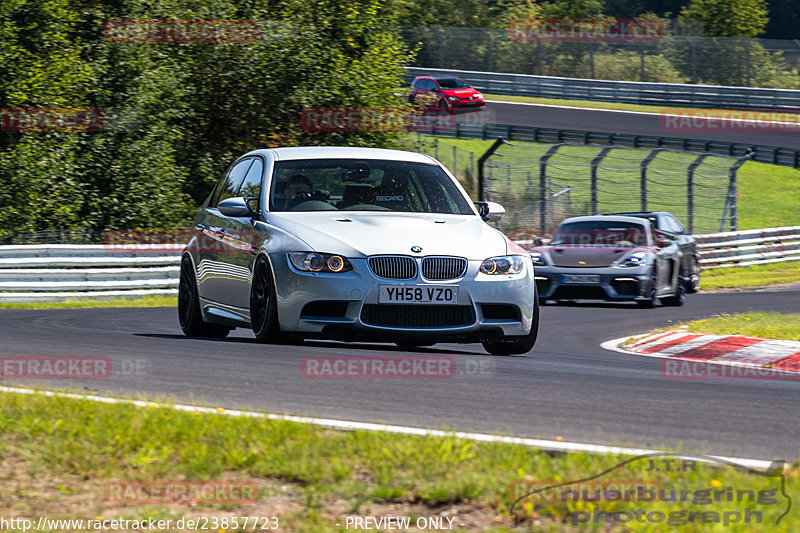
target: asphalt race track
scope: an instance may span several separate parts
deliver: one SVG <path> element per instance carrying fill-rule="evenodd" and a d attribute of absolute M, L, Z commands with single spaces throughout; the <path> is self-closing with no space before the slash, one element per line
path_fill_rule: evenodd
<path fill-rule="evenodd" d="M 410 353 L 388 345 L 310 341 L 298 346 L 257 345 L 249 331 L 237 330 L 226 340 L 189 339 L 181 334 L 173 308 L 144 308 L 0 310 L 0 355 L 90 355 L 111 357 L 115 373 L 109 378 L 77 381 L 3 379 L 3 385 L 69 389 L 240 408 L 359 421 L 510 434 L 536 438 L 653 448 L 681 446 L 687 452 L 725 454 L 752 458 L 797 460 L 800 443 L 799 381 L 753 380 L 682 381 L 662 378 L 659 369 L 660 360 L 602 350 L 600 342 L 680 321 L 719 313 L 758 310 L 797 312 L 800 291 L 690 295 L 685 307 L 644 310 L 625 304 L 550 305 L 542 308 L 540 338 L 533 352 L 523 357 L 491 357 L 478 345 L 439 345 L 413 354 L 453 354 L 460 373 L 448 379 L 308 379 L 301 374 L 301 360 L 309 356 L 393 356 Z M 139 364 L 138 371 L 131 371 L 131 363 Z"/>
<path fill-rule="evenodd" d="M 781 129 L 779 125 L 756 131 L 731 131 L 707 129 L 700 131 L 677 131 L 663 128 L 659 114 L 565 107 L 536 104 L 528 104 L 497 102 L 487 102 L 485 110 L 457 117 L 460 122 L 477 122 L 571 130 L 592 131 L 640 135 L 697 139 L 792 148 L 800 148 L 800 129 L 794 128 Z"/>

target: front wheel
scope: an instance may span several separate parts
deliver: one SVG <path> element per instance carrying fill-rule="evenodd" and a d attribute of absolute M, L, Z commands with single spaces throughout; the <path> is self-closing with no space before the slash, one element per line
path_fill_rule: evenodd
<path fill-rule="evenodd" d="M 651 270 L 650 279 L 646 288 L 646 300 L 638 300 L 637 303 L 641 308 L 651 309 L 658 306 L 660 302 L 660 299 L 658 295 L 658 272 L 655 264 Z"/>
<path fill-rule="evenodd" d="M 230 332 L 230 328 L 214 324 L 203 322 L 199 302 L 199 296 L 193 264 L 189 256 L 184 254 L 181 263 L 179 285 L 178 305 L 179 323 L 184 334 L 190 337 L 223 338 Z"/>
<path fill-rule="evenodd" d="M 686 285 L 684 282 L 684 273 L 681 267 L 678 277 L 673 295 L 662 299 L 663 304 L 666 306 L 681 306 L 685 303 L 687 290 Z"/>
<path fill-rule="evenodd" d="M 697 293 L 700 289 L 700 271 L 697 259 L 692 260 L 692 267 L 689 278 L 686 283 L 686 291 L 689 293 Z"/>
<path fill-rule="evenodd" d="M 539 300 L 538 295 L 534 294 L 534 301 L 533 318 L 529 334 L 520 336 L 510 336 L 498 341 L 485 341 L 482 343 L 485 350 L 492 355 L 518 355 L 528 353 L 534 346 L 537 340 L 539 324 Z"/>
<path fill-rule="evenodd" d="M 257 260 L 254 268 L 250 302 L 251 326 L 256 337 L 258 343 L 284 343 L 287 337 L 281 332 L 278 321 L 277 300 L 270 267 L 266 259 L 262 258 Z"/>

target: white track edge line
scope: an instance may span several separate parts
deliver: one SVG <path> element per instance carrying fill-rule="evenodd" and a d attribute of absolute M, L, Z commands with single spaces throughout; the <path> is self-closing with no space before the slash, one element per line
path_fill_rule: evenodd
<path fill-rule="evenodd" d="M 673 453 L 660 450 L 621 447 L 496 435 L 477 433 L 439 430 L 402 426 L 331 419 L 260 413 L 251 411 L 233 410 L 225 409 L 221 411 L 214 408 L 178 404 L 172 405 L 161 404 L 140 400 L 123 399 L 93 395 L 86 395 L 0 386 L 0 391 L 5 392 L 87 400 L 103 403 L 120 404 L 128 404 L 140 407 L 150 407 L 169 408 L 180 411 L 287 421 L 309 424 L 344 430 L 382 431 L 390 433 L 422 436 L 453 437 L 477 441 L 524 445 L 551 451 L 630 455 L 635 456 L 658 452 Z M 708 457 L 724 460 L 750 468 L 767 470 L 773 462 L 764 460 L 712 455 Z M 680 456 L 680 452 L 674 452 L 676 456 Z"/>

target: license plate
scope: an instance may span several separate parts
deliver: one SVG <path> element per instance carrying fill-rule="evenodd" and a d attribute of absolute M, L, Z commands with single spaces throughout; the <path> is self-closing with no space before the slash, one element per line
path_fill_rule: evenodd
<path fill-rule="evenodd" d="M 564 274 L 563 277 L 563 283 L 572 284 L 590 284 L 599 283 L 600 279 L 600 275 L 578 274 Z"/>
<path fill-rule="evenodd" d="M 409 286 L 379 285 L 379 303 L 402 303 L 425 304 L 453 304 L 457 303 L 458 297 L 458 286 Z"/>

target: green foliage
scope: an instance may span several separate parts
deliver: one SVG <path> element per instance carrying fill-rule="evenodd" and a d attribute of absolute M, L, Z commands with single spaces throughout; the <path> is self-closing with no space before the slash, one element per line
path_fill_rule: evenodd
<path fill-rule="evenodd" d="M 406 48 L 393 33 L 381 0 L 323 1 L 312 4 L 299 0 L 241 3 L 230 0 L 183 2 L 120 3 L 113 0 L 16 0 L 0 6 L 0 106 L 8 108 L 100 108 L 103 113 L 103 130 L 95 132 L 0 131 L 0 202 L 7 207 L 0 212 L 0 239 L 14 232 L 65 229 L 161 228 L 183 226 L 233 159 L 249 149 L 299 144 L 384 145 L 394 143 L 394 133 L 314 134 L 300 128 L 301 110 L 306 107 L 391 106 L 402 102 L 395 94 L 403 65 L 409 62 Z M 256 20 L 261 27 L 257 40 L 245 43 L 140 43 L 113 42 L 103 37 L 104 24 L 111 19 Z"/>
<path fill-rule="evenodd" d="M 768 21 L 768 8 L 766 0 L 691 0 L 688 5 L 681 9 L 680 18 L 701 21 L 703 25 L 703 31 L 706 36 L 719 37 L 755 37 L 763 33 Z"/>

